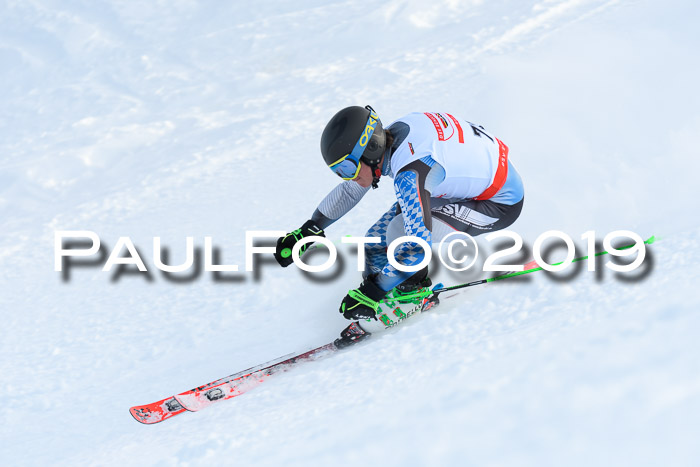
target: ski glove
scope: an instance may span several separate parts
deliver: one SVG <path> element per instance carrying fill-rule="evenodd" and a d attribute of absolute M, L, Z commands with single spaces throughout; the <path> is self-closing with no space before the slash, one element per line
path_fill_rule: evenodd
<path fill-rule="evenodd" d="M 278 263 L 283 267 L 286 267 L 293 263 L 292 254 L 292 249 L 296 243 L 298 241 L 306 237 L 315 236 L 325 236 L 323 230 L 316 225 L 313 220 L 308 220 L 302 227 L 289 233 L 285 236 L 278 239 L 274 256 Z M 300 255 L 304 253 L 314 242 L 310 242 L 303 245 L 300 250 Z"/>
<path fill-rule="evenodd" d="M 359 287 L 350 291 L 341 302 L 340 311 L 346 319 L 351 320 L 376 319 L 376 314 L 379 307 L 378 301 L 385 297 L 386 292 L 376 285 L 369 276 Z"/>

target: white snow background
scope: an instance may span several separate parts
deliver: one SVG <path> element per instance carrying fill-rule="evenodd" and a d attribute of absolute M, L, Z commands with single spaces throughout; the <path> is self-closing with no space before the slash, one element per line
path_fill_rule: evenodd
<path fill-rule="evenodd" d="M 700 124 L 699 2 L 568 0 L 520 1 L 391 0 L 375 3 L 352 1 L 171 2 L 7 0 L 0 4 L 0 464 L 5 465 L 469 465 L 481 466 L 606 465 L 700 465 L 700 323 L 697 286 L 700 234 L 697 183 Z M 644 278 L 626 282 L 599 264 L 599 274 L 582 269 L 560 282 L 538 272 L 529 279 L 478 286 L 370 343 L 271 379 L 252 392 L 198 413 L 187 413 L 151 427 L 135 422 L 128 410 L 283 355 L 330 342 L 347 323 L 336 311 L 341 297 L 360 280 L 350 266 L 336 281 L 311 283 L 296 269 L 262 263 L 259 281 L 242 272 L 239 281 L 216 282 L 209 272 L 182 284 L 169 281 L 154 267 L 152 238 L 160 235 L 174 265 L 184 261 L 185 237 L 213 237 L 225 263 L 243 266 L 245 230 L 291 230 L 302 224 L 338 180 L 322 163 L 317 144 L 326 121 L 343 106 L 372 104 L 386 124 L 410 111 L 446 110 L 482 125 L 506 142 L 526 187 L 525 209 L 513 227 L 530 244 L 545 230 L 562 229 L 584 247 L 580 235 L 594 229 L 598 239 L 619 228 L 662 237 L 651 248 Z M 55 230 L 92 230 L 110 250 L 121 235 L 131 237 L 152 274 L 114 276 L 97 266 L 73 269 L 67 282 L 53 268 Z M 392 202 L 391 183 L 387 179 L 352 212 L 328 230 L 329 239 L 362 234 Z M 436 278 L 453 285 L 458 279 L 442 272 Z"/>

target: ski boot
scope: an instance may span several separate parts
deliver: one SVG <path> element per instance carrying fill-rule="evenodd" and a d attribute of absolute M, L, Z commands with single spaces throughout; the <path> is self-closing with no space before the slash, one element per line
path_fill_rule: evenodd
<path fill-rule="evenodd" d="M 430 296 L 432 282 L 428 277 L 428 271 L 426 267 L 387 293 L 386 297 L 377 310 L 375 319 L 370 319 L 351 323 L 346 329 L 341 332 L 341 337 L 333 342 L 339 348 L 343 348 L 358 342 L 368 337 L 374 332 L 380 332 L 398 324 L 413 315 L 433 307 L 438 304 L 437 297 Z"/>
<path fill-rule="evenodd" d="M 340 337 L 334 341 L 335 346 L 339 349 L 341 349 L 357 343 L 371 336 L 371 333 L 366 331 L 360 326 L 358 322 L 352 322 L 349 326 L 342 331 Z"/>
<path fill-rule="evenodd" d="M 387 293 L 386 297 L 377 310 L 377 320 L 361 321 L 362 328 L 370 332 L 386 329 L 395 325 L 413 315 L 422 311 L 429 295 L 430 287 L 432 284 L 431 280 L 427 277 L 428 273 L 427 268 L 425 268 Z"/>

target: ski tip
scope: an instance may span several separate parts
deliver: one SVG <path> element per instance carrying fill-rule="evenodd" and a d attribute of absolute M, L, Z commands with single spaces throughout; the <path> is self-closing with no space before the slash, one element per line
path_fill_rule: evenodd
<path fill-rule="evenodd" d="M 145 410 L 141 407 L 130 407 L 129 411 L 133 418 L 140 423 L 148 425 L 157 423 L 163 420 L 163 417 L 158 415 L 159 414 L 154 414 L 147 410 Z"/>
<path fill-rule="evenodd" d="M 172 397 L 147 405 L 130 407 L 129 411 L 135 420 L 141 423 L 148 425 L 158 423 L 171 417 L 187 411 Z"/>

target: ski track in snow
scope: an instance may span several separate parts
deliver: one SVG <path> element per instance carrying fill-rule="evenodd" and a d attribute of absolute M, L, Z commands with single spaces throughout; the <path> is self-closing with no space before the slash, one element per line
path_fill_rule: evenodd
<path fill-rule="evenodd" d="M 0 217 L 0 305 L 3 310 L 0 369 L 0 458 L 4 465 L 164 465 L 226 463 L 241 465 L 695 465 L 699 463 L 700 375 L 696 281 L 700 239 L 694 190 L 700 99 L 694 89 L 699 77 L 695 4 L 583 0 L 515 2 L 389 0 L 369 10 L 362 2 L 267 2 L 257 5 L 181 1 L 147 5 L 130 2 L 8 2 L 0 8 Z M 151 427 L 134 422 L 127 410 L 294 351 L 301 351 L 331 341 L 347 323 L 335 311 L 344 291 L 358 284 L 358 274 L 349 268 L 332 283 L 312 283 L 295 270 L 263 263 L 260 281 L 242 273 L 237 280 L 215 282 L 209 273 L 184 284 L 169 281 L 153 267 L 152 237 L 161 236 L 175 265 L 183 261 L 186 235 L 201 249 L 205 234 L 213 237 L 223 262 L 243 265 L 245 230 L 288 230 L 301 224 L 336 182 L 318 157 L 318 137 L 327 119 L 343 105 L 371 103 L 387 122 L 413 110 L 449 109 L 481 123 L 508 143 L 526 189 L 526 208 L 514 227 L 530 246 L 542 231 L 559 228 L 577 239 L 583 232 L 626 229 L 663 238 L 650 247 L 651 272 L 642 280 L 624 282 L 605 269 L 600 280 L 583 269 L 564 282 L 542 275 L 476 287 L 365 345 L 274 378 L 246 395 Z M 110 251 L 120 236 L 131 236 L 151 271 L 150 280 L 134 274 L 116 278 L 97 267 L 73 269 L 67 283 L 52 269 L 54 230 L 93 230 Z M 394 198 L 386 184 L 327 232 L 334 241 L 347 234 L 361 235 Z M 460 279 L 442 271 L 434 278 L 452 284 Z"/>

